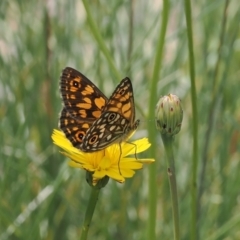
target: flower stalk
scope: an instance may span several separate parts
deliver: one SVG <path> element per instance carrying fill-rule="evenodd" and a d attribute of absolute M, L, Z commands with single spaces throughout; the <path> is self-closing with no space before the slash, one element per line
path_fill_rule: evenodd
<path fill-rule="evenodd" d="M 174 238 L 175 240 L 179 240 L 180 239 L 179 222 L 179 217 L 178 200 L 177 185 L 176 180 L 175 165 L 174 161 L 173 144 L 174 137 L 172 136 L 164 135 L 162 134 L 161 136 L 162 138 L 166 153 L 167 157 L 167 165 L 168 163 L 167 169 L 169 182 L 170 188 L 171 197 L 172 207 L 172 211 L 174 223 Z"/>
<path fill-rule="evenodd" d="M 156 120 L 156 126 L 160 133 L 162 138 L 166 153 L 167 159 L 167 169 L 170 188 L 172 206 L 172 210 L 174 225 L 174 240 L 179 240 L 180 238 L 179 217 L 178 200 L 177 187 L 175 167 L 173 145 L 174 137 L 180 130 L 183 117 L 183 113 L 181 105 L 180 100 L 177 96 L 172 94 L 169 94 L 160 98 L 156 106 L 155 114 Z"/>
<path fill-rule="evenodd" d="M 87 238 L 88 232 L 91 222 L 93 214 L 95 209 L 99 194 L 100 190 L 99 188 L 95 187 L 91 187 L 91 192 L 88 204 L 85 215 L 85 217 L 82 229 L 81 234 L 80 240 L 86 240 Z"/>

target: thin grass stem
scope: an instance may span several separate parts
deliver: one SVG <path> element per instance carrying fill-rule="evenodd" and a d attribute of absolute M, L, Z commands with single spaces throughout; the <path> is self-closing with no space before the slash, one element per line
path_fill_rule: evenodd
<path fill-rule="evenodd" d="M 208 114 L 208 119 L 207 128 L 205 136 L 205 140 L 203 145 L 202 160 L 202 166 L 200 170 L 199 188 L 198 193 L 198 216 L 200 219 L 201 205 L 201 198 L 203 194 L 204 190 L 204 185 L 206 168 L 208 160 L 208 151 L 210 146 L 210 142 L 211 134 L 214 128 L 213 127 L 214 122 L 215 118 L 215 108 L 218 101 L 219 97 L 217 97 L 217 94 L 219 94 L 221 86 L 219 74 L 219 69 L 220 63 L 222 59 L 222 50 L 226 33 L 227 11 L 229 3 L 229 0 L 225 0 L 225 6 L 223 10 L 223 16 L 221 26 L 221 30 L 219 39 L 218 54 L 218 58 L 215 66 L 213 78 L 213 86 L 211 100 L 210 106 Z"/>
<path fill-rule="evenodd" d="M 191 5 L 191 1 L 189 0 L 185 0 L 185 13 L 187 28 L 188 47 L 189 53 L 189 67 L 191 83 L 191 98 L 192 102 L 193 128 L 193 146 L 192 165 L 192 169 L 191 192 L 191 215 L 192 213 L 191 220 L 191 238 L 192 240 L 196 240 L 197 238 L 197 178 L 198 156 L 198 117 L 197 100 L 197 96 L 195 82 L 195 63 L 194 56 L 193 41 L 192 20 Z"/>
<path fill-rule="evenodd" d="M 149 119 L 154 119 L 154 115 L 155 107 L 157 100 L 157 85 L 159 78 L 162 63 L 162 59 L 165 39 L 166 32 L 168 20 L 170 3 L 169 0 L 165 0 L 163 3 L 163 8 L 162 15 L 159 14 L 159 20 L 161 23 L 157 44 L 156 50 L 156 54 L 154 64 L 153 75 L 151 83 L 149 96 L 151 96 L 149 100 Z M 156 238 L 155 232 L 156 224 L 157 201 L 156 180 L 156 167 L 153 163 L 149 168 L 149 206 L 148 210 L 149 214 L 148 220 L 149 218 L 147 229 L 147 239 L 155 240 Z M 150 152 L 151 155 L 154 156 L 157 148 L 156 145 L 156 132 L 155 128 L 153 124 L 149 124 L 148 126 L 149 138 L 152 144 Z"/>
<path fill-rule="evenodd" d="M 114 61 L 104 41 L 94 20 L 92 14 L 90 10 L 89 1 L 85 0 L 82 1 L 85 8 L 89 25 L 91 31 L 94 37 L 97 42 L 99 48 L 103 54 L 105 56 L 108 63 L 112 72 L 115 77 L 115 79 L 121 79 L 121 76 L 114 63 Z"/>

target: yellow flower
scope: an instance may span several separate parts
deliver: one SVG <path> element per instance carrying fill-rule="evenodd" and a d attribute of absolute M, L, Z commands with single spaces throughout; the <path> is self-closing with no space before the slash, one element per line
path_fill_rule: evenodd
<path fill-rule="evenodd" d="M 69 140 L 65 137 L 64 133 L 55 129 L 52 135 L 53 142 L 65 151 L 62 154 L 70 158 L 69 164 L 71 167 L 80 168 L 92 173 L 92 184 L 95 186 L 97 182 L 106 176 L 111 178 L 119 182 L 123 183 L 125 180 L 125 178 L 131 178 L 135 174 L 134 170 L 141 169 L 144 163 L 151 163 L 155 161 L 154 159 L 136 159 L 135 154 L 142 152 L 149 148 L 151 144 L 149 143 L 147 138 L 140 139 L 133 142 L 123 142 L 120 144 L 113 144 L 105 149 L 96 152 L 90 153 L 83 152 L 77 148 L 73 147 Z M 130 155 L 134 155 L 134 157 L 127 157 Z"/>

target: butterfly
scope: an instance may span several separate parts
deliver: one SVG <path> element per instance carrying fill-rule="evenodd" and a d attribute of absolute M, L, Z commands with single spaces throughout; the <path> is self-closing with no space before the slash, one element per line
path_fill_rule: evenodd
<path fill-rule="evenodd" d="M 132 132 L 136 130 L 140 122 L 139 120 L 135 120 L 135 109 L 133 91 L 131 80 L 127 77 L 122 80 L 111 95 L 109 99 L 86 77 L 75 69 L 66 66 L 62 73 L 60 81 L 60 90 L 64 106 L 61 112 L 59 124 L 61 130 L 63 131 L 74 147 L 76 147 L 85 152 L 94 152 L 104 149 L 114 143 L 121 142 L 127 139 Z"/>

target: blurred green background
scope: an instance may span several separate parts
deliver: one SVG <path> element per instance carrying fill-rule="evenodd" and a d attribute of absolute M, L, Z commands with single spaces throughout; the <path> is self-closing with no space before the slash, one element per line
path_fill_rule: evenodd
<path fill-rule="evenodd" d="M 108 96 L 112 93 L 118 82 L 127 75 L 132 79 L 137 112 L 137 116 L 141 121 L 136 137 L 148 136 L 148 125 L 154 126 L 154 119 L 148 119 L 149 111 L 154 111 L 155 105 L 148 109 L 148 103 L 151 96 L 150 87 L 160 26 L 160 19 L 162 12 L 162 1 L 88 1 L 88 8 L 113 62 L 111 66 L 90 25 L 90 19 L 82 2 L 77 0 L 69 1 L 59 0 L 33 1 L 1 0 L 0 5 L 0 180 L 0 240 L 9 239 L 79 239 L 90 188 L 85 182 L 85 172 L 68 167 L 67 161 L 52 142 L 51 137 L 53 129 L 58 127 L 58 118 L 61 107 L 61 101 L 59 93 L 59 79 L 62 69 L 68 66 L 76 68 L 90 79 Z M 239 32 L 240 14 L 239 0 L 226 1 L 222 0 L 205 1 L 205 0 L 192 1 L 192 19 L 195 61 L 198 114 L 198 127 L 199 155 L 197 188 L 198 194 L 198 239 L 217 239 L 234 240 L 240 239 L 240 110 L 240 36 Z M 181 239 L 190 239 L 192 207 L 190 190 L 192 171 L 192 114 L 190 89 L 189 64 L 184 1 L 171 1 L 163 55 L 157 91 L 158 97 L 170 93 L 178 95 L 181 99 L 184 113 L 182 129 L 175 139 L 176 168 L 179 198 Z M 89 239 L 103 240 L 118 239 L 145 240 L 147 232 L 149 195 L 148 180 L 148 165 L 136 173 L 134 177 L 121 184 L 111 181 L 101 192 L 89 232 Z M 157 208 L 156 233 L 157 239 L 173 239 L 172 214 L 165 156 L 160 134 L 156 133 L 157 148 L 153 150 L 154 156 L 147 153 L 141 157 L 155 157 L 157 173 L 156 184 L 152 187 L 157 193 Z"/>

